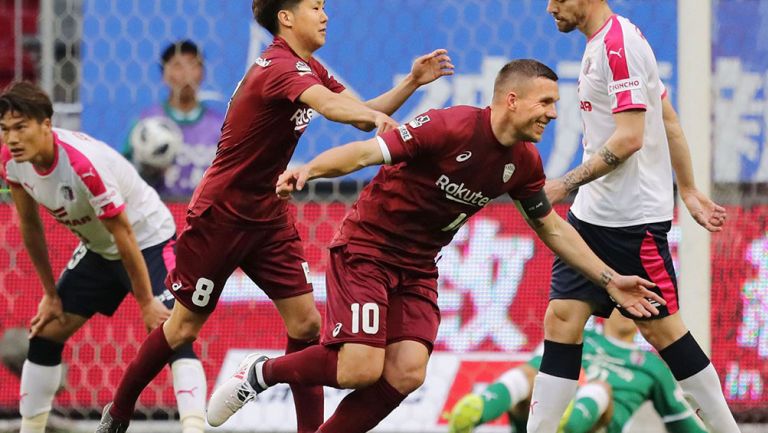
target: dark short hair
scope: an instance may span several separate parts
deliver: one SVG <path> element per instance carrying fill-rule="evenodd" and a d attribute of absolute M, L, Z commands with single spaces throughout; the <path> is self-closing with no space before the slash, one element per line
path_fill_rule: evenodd
<path fill-rule="evenodd" d="M 53 117 L 53 106 L 51 101 L 47 94 L 37 86 L 29 82 L 16 82 L 8 86 L 0 95 L 0 117 L 4 117 L 7 112 L 15 113 L 24 117 L 34 119 L 40 122 Z"/>
<path fill-rule="evenodd" d="M 513 86 L 518 85 L 520 80 L 526 81 L 541 77 L 557 82 L 559 78 L 553 70 L 544 64 L 534 59 L 517 59 L 506 64 L 500 71 L 496 77 L 494 89 L 494 94 L 501 90 L 501 86 L 511 82 Z"/>
<path fill-rule="evenodd" d="M 252 10 L 254 18 L 258 23 L 273 35 L 277 35 L 279 28 L 279 24 L 277 16 L 278 12 L 282 10 L 292 9 L 298 5 L 302 0 L 252 0 Z"/>
<path fill-rule="evenodd" d="M 175 55 L 182 54 L 189 54 L 197 57 L 202 60 L 202 56 L 198 47 L 194 42 L 188 39 L 187 39 L 174 42 L 170 44 L 162 51 L 161 58 L 161 67 L 164 67 Z"/>

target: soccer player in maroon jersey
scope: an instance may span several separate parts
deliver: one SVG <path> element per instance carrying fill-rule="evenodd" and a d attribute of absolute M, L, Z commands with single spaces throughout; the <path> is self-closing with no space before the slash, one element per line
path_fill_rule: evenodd
<path fill-rule="evenodd" d="M 287 327 L 288 339 L 287 354 L 318 344 L 321 317 L 315 306 L 302 246 L 287 204 L 274 195 L 274 186 L 280 173 L 285 169 L 299 139 L 316 111 L 331 120 L 354 125 L 362 129 L 385 131 L 397 125 L 389 116 L 420 86 L 452 73 L 453 67 L 445 50 L 438 50 L 416 59 L 409 75 L 393 89 L 364 104 L 346 91 L 311 54 L 324 45 L 328 20 L 322 0 L 253 0 L 254 19 L 276 36 L 272 44 L 263 52 L 238 85 L 232 97 L 224 122 L 216 157 L 193 195 L 188 212 L 186 225 L 177 241 L 177 266 L 169 275 L 166 283 L 178 301 L 163 329 L 150 334 L 125 372 L 110 404 L 106 406 L 97 432 L 125 432 L 137 399 L 146 385 L 153 379 L 176 348 L 195 339 L 208 316 L 214 309 L 227 279 L 238 266 L 272 298 Z M 323 387 L 296 385 L 292 389 L 297 411 L 298 432 L 314 432 L 323 420 Z"/>
<path fill-rule="evenodd" d="M 236 374 L 215 391 L 208 404 L 208 422 L 219 425 L 256 394 L 277 383 L 320 385 L 356 389 L 343 400 L 333 416 L 316 431 L 324 433 L 368 432 L 422 384 L 440 320 L 437 298 L 437 270 L 435 258 L 465 221 L 496 197 L 506 194 L 518 202 L 531 227 L 552 250 L 606 290 L 620 304 L 637 316 L 650 316 L 659 312 L 651 303 L 664 301 L 646 288 L 653 284 L 635 276 L 618 275 L 592 253 L 574 229 L 553 212 L 543 190 L 545 179 L 540 155 L 533 143 L 539 141 L 547 124 L 556 117 L 557 76 L 550 68 L 534 60 L 517 60 L 505 65 L 496 78 L 493 102 L 487 109 L 464 106 L 429 111 L 397 129 L 370 140 L 355 142 L 324 152 L 309 163 L 281 174 L 276 191 L 284 199 L 312 178 L 340 176 L 370 165 L 386 164 L 363 192 L 343 222 L 331 246 L 327 280 L 328 295 L 322 345 L 270 360 L 253 353 L 244 360 Z"/>

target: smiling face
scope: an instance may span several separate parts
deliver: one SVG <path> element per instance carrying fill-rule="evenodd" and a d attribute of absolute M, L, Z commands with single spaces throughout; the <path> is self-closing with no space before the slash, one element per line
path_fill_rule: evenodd
<path fill-rule="evenodd" d="M 560 32 L 567 33 L 572 31 L 577 28 L 582 29 L 586 24 L 590 2 L 587 0 L 548 0 L 547 7 L 547 12 L 552 15 Z"/>
<path fill-rule="evenodd" d="M 549 122 L 557 118 L 556 103 L 559 99 L 558 83 L 545 77 L 537 77 L 519 88 L 517 92 L 510 93 L 508 97 L 514 99 L 512 115 L 510 121 L 510 125 L 514 130 L 514 134 L 522 141 L 539 142 Z"/>
<path fill-rule="evenodd" d="M 19 163 L 24 162 L 36 162 L 47 155 L 52 148 L 51 131 L 51 124 L 50 119 L 46 119 L 40 122 L 35 119 L 23 116 L 20 113 L 9 110 L 0 119 L 0 129 L 2 132 L 2 141 L 3 145 L 7 146 L 14 161 Z"/>

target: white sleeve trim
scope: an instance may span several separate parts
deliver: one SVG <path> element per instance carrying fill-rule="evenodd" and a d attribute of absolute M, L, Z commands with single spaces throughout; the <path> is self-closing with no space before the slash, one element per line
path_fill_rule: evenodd
<path fill-rule="evenodd" d="M 391 165 L 392 161 L 391 154 L 385 141 L 380 136 L 376 136 L 376 138 L 379 144 L 379 146 L 383 156 L 384 162 L 387 165 Z"/>

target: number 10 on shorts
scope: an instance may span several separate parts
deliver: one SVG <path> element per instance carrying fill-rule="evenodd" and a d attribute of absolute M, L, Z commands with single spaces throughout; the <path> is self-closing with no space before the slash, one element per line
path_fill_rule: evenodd
<path fill-rule="evenodd" d="M 352 315 L 351 332 L 356 334 L 360 332 L 361 324 L 362 322 L 362 331 L 367 334 L 373 335 L 378 332 L 380 320 L 379 306 L 375 303 L 366 303 L 361 306 L 358 302 L 351 305 Z"/>

